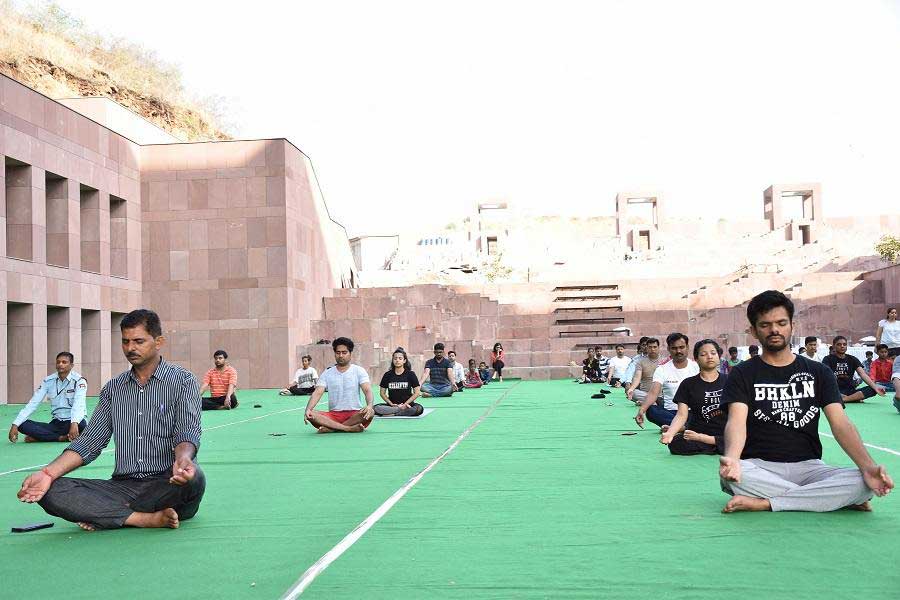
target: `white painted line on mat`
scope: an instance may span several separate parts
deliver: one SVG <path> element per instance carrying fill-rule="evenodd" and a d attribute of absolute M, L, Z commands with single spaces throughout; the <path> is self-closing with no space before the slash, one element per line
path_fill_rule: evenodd
<path fill-rule="evenodd" d="M 305 410 L 305 407 L 297 407 L 273 412 L 238 421 L 218 425 L 202 429 L 202 433 L 234 425 L 259 420 L 274 415 L 300 410 Z M 23 467 L 7 471 L 0 472 L 0 477 L 14 473 L 42 468 L 50 463 L 41 464 Z M 103 454 L 111 450 L 110 448 L 106 448 L 100 453 Z"/>
<path fill-rule="evenodd" d="M 886 452 L 900 457 L 900 451 L 863 442 L 864 446 L 874 449 Z M 833 435 L 823 432 L 819 433 L 830 438 L 835 439 Z"/>
<path fill-rule="evenodd" d="M 337 544 L 308 568 L 291 588 L 282 595 L 282 600 L 294 600 L 303 593 L 313 580 L 352 546 L 357 541 L 376 523 L 413 487 L 431 470 L 448 455 L 482 422 L 491 414 L 500 403 L 519 382 L 515 382 L 512 386 L 505 391 L 482 415 L 457 437 L 452 444 L 395 492 L 380 506 L 349 533 Z"/>

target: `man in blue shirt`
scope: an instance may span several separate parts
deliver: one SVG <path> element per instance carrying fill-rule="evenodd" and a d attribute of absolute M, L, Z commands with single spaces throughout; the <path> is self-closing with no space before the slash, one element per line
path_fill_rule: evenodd
<path fill-rule="evenodd" d="M 46 377 L 41 383 L 30 400 L 14 419 L 8 435 L 10 442 L 15 443 L 20 432 L 26 435 L 25 442 L 63 442 L 75 440 L 85 426 L 87 381 L 73 370 L 74 356 L 69 352 L 60 352 L 56 358 L 56 374 Z M 50 398 L 52 419 L 48 424 L 27 419 L 38 407 L 45 398 Z"/>

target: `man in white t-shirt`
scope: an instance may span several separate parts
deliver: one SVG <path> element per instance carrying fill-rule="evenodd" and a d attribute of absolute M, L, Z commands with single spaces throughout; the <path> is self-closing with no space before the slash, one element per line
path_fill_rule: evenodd
<path fill-rule="evenodd" d="M 607 378 L 607 384 L 617 387 L 621 387 L 622 383 L 626 377 L 626 372 L 632 360 L 625 355 L 625 349 L 623 344 L 617 344 L 615 347 L 616 356 L 609 359 L 609 366 Z"/>
<path fill-rule="evenodd" d="M 821 362 L 824 354 L 820 352 L 818 340 L 817 336 L 807 336 L 804 341 L 804 348 L 797 354 L 800 356 L 816 362 Z"/>
<path fill-rule="evenodd" d="M 688 337 L 681 333 L 671 333 L 666 339 L 668 349 L 671 360 L 657 367 L 653 375 L 653 382 L 649 392 L 639 408 L 635 418 L 638 425 L 643 428 L 644 418 L 659 426 L 666 431 L 677 413 L 677 405 L 674 401 L 675 393 L 683 380 L 699 373 L 699 367 L 696 362 L 688 358 Z M 661 393 L 662 407 L 656 403 Z"/>
<path fill-rule="evenodd" d="M 453 393 L 462 392 L 464 388 L 465 370 L 461 363 L 456 360 L 456 354 L 454 350 L 450 350 L 448 353 L 448 357 L 454 376 L 454 382 L 457 388 Z"/>
<path fill-rule="evenodd" d="M 309 395 L 313 393 L 318 379 L 318 374 L 315 368 L 311 367 L 311 356 L 306 355 L 301 358 L 302 367 L 295 372 L 294 378 L 290 386 L 281 390 L 279 395 Z"/>
<path fill-rule="evenodd" d="M 332 342 L 336 364 L 324 371 L 318 380 L 306 408 L 304 421 L 317 428 L 318 433 L 326 433 L 339 432 L 356 433 L 364 431 L 371 423 L 374 416 L 373 397 L 368 373 L 360 366 L 351 364 L 352 353 L 354 346 L 353 341 L 345 337 L 339 337 Z M 328 394 L 328 411 L 318 411 L 313 409 L 327 390 Z M 360 390 L 365 395 L 365 407 L 360 405 Z"/>

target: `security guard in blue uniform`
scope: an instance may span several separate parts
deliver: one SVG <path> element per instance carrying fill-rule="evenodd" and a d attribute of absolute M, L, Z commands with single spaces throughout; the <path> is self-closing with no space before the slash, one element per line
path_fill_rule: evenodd
<path fill-rule="evenodd" d="M 16 443 L 20 432 L 26 435 L 25 442 L 45 441 L 50 442 L 64 442 L 76 439 L 86 425 L 86 402 L 87 382 L 81 375 L 73 370 L 74 356 L 69 352 L 60 352 L 56 358 L 57 373 L 44 378 L 31 399 L 14 420 L 9 432 L 9 442 Z M 27 419 L 45 398 L 49 398 L 51 405 L 52 419 L 50 423 L 42 423 Z"/>

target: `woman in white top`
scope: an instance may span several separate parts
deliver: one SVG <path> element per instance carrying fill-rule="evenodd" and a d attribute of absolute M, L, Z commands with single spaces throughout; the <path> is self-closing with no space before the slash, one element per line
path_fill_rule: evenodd
<path fill-rule="evenodd" d="M 884 344 L 888 346 L 889 352 L 889 356 L 894 357 L 900 356 L 900 320 L 898 320 L 898 310 L 894 307 L 889 307 L 887 313 L 887 318 L 879 321 L 876 336 L 875 345 Z"/>

